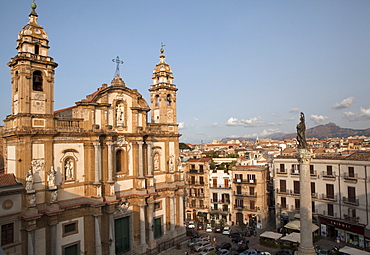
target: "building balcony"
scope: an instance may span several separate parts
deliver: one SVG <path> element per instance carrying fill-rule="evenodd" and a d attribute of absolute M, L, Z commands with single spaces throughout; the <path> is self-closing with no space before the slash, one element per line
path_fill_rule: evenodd
<path fill-rule="evenodd" d="M 353 217 L 346 214 L 344 214 L 344 220 L 354 223 L 359 223 L 360 221 L 360 217 Z"/>
<path fill-rule="evenodd" d="M 230 200 L 228 199 L 215 199 L 217 200 L 211 199 L 210 202 L 213 203 L 226 204 L 230 204 Z"/>
<path fill-rule="evenodd" d="M 203 182 L 196 182 L 188 181 L 188 185 L 199 186 L 203 186 L 206 184 Z"/>
<path fill-rule="evenodd" d="M 58 131 L 79 132 L 83 131 L 82 130 L 82 128 L 80 126 L 80 122 L 81 124 L 83 120 L 81 119 L 70 118 L 62 117 L 58 117 L 55 121 L 55 126 Z"/>
<path fill-rule="evenodd" d="M 215 189 L 231 189 L 231 185 L 216 185 L 210 184 L 209 187 Z"/>
<path fill-rule="evenodd" d="M 359 206 L 359 199 L 348 197 L 343 197 L 343 203 L 350 205 Z"/>
<path fill-rule="evenodd" d="M 257 180 L 255 179 L 248 179 L 250 180 L 246 179 L 235 179 L 234 178 L 233 183 L 240 184 L 255 184 L 253 185 L 257 184 Z"/>
<path fill-rule="evenodd" d="M 342 176 L 346 182 L 352 182 L 357 183 L 358 178 L 358 174 L 357 173 L 355 174 L 350 174 L 347 172 L 342 175 Z"/>
<path fill-rule="evenodd" d="M 336 195 L 320 194 L 319 199 L 323 200 L 334 201 L 332 202 L 337 202 L 337 195 Z"/>
<path fill-rule="evenodd" d="M 287 169 L 284 169 L 276 168 L 276 174 L 279 175 L 287 175 L 288 173 Z"/>
<path fill-rule="evenodd" d="M 234 205 L 234 209 L 237 210 L 242 211 L 240 210 L 245 211 L 251 211 L 255 212 L 257 211 L 257 207 L 251 208 L 246 206 Z"/>
<path fill-rule="evenodd" d="M 294 176 L 299 176 L 300 172 L 299 170 L 295 169 L 291 169 L 290 172 L 291 175 Z"/>
<path fill-rule="evenodd" d="M 189 174 L 205 174 L 205 172 L 204 171 L 200 171 L 195 169 L 190 169 Z"/>
<path fill-rule="evenodd" d="M 189 194 L 189 197 L 192 198 L 204 198 L 205 197 L 204 193 L 200 193 L 198 194 Z"/>
<path fill-rule="evenodd" d="M 211 208 L 210 213 L 214 213 L 227 214 L 230 212 L 230 208 Z"/>
<path fill-rule="evenodd" d="M 298 196 L 300 195 L 300 191 L 298 190 L 282 189 L 276 189 L 276 193 L 279 194 L 289 196 Z"/>
<path fill-rule="evenodd" d="M 329 174 L 325 171 L 322 171 L 321 173 L 322 179 L 329 180 L 333 180 L 334 182 L 336 178 L 336 174 L 334 170 L 331 174 Z"/>
<path fill-rule="evenodd" d="M 257 192 L 252 193 L 248 192 L 239 192 L 239 193 L 235 191 L 234 190 L 234 195 L 237 196 L 253 197 L 257 197 Z"/>

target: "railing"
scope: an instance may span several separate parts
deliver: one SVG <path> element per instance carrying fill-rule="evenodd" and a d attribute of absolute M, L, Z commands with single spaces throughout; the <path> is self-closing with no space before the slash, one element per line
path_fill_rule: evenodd
<path fill-rule="evenodd" d="M 78 132 L 82 131 L 82 128 L 80 127 L 80 123 L 84 120 L 80 119 L 76 119 L 59 117 L 55 121 L 55 127 L 60 130 L 62 130 Z"/>
<path fill-rule="evenodd" d="M 215 208 L 217 209 L 213 208 L 210 210 L 213 212 L 226 213 L 230 212 L 230 208 Z"/>
<path fill-rule="evenodd" d="M 315 170 L 311 171 L 310 170 L 310 175 L 311 177 L 316 176 L 317 176 L 317 171 Z"/>
<path fill-rule="evenodd" d="M 300 173 L 300 171 L 296 169 L 291 169 L 290 172 L 291 175 L 299 175 Z"/>
<path fill-rule="evenodd" d="M 161 252 L 173 247 L 179 243 L 181 243 L 188 239 L 189 238 L 185 235 L 182 235 L 166 241 L 159 243 L 156 248 L 149 250 L 148 250 L 144 253 L 141 254 L 144 255 L 156 255 L 161 253 Z"/>
<path fill-rule="evenodd" d="M 205 197 L 204 193 L 200 193 L 198 194 L 189 194 L 189 197 L 194 198 L 204 198 Z"/>
<path fill-rule="evenodd" d="M 337 195 L 332 195 L 324 194 L 324 193 L 320 195 L 320 199 L 325 200 L 333 201 L 336 202 L 337 200 Z"/>
<path fill-rule="evenodd" d="M 213 203 L 228 204 L 230 203 L 230 200 L 218 199 L 215 200 L 211 199 L 210 202 Z"/>
<path fill-rule="evenodd" d="M 357 181 L 358 177 L 358 174 L 357 173 L 353 174 L 350 175 L 348 172 L 344 172 L 346 173 L 342 173 L 344 174 L 342 175 L 345 180 L 353 181 Z"/>
<path fill-rule="evenodd" d="M 327 172 L 326 171 L 322 171 L 321 174 L 322 178 L 333 179 L 337 178 L 336 177 L 336 174 L 334 170 L 331 175 L 327 174 Z"/>
<path fill-rule="evenodd" d="M 288 173 L 286 169 L 284 169 L 276 168 L 276 174 L 285 175 L 289 174 Z"/>
<path fill-rule="evenodd" d="M 359 206 L 359 199 L 348 197 L 343 197 L 343 202 L 346 204 L 352 205 Z"/>
<path fill-rule="evenodd" d="M 257 197 L 257 192 L 252 193 L 248 192 L 240 192 L 234 191 L 234 195 L 236 196 L 240 196 L 253 197 Z"/>
<path fill-rule="evenodd" d="M 230 189 L 231 187 L 231 185 L 216 185 L 210 184 L 209 186 L 210 188 L 221 189 Z"/>
<path fill-rule="evenodd" d="M 242 206 L 234 205 L 234 209 L 237 210 L 244 210 L 253 211 L 257 211 L 257 207 L 251 208 L 246 206 Z"/>

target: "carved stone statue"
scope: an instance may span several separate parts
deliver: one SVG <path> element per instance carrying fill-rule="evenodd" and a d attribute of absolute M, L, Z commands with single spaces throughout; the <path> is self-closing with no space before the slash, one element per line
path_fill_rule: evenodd
<path fill-rule="evenodd" d="M 57 190 L 56 190 L 52 192 L 51 195 L 51 202 L 53 203 L 57 202 L 58 195 Z"/>
<path fill-rule="evenodd" d="M 53 166 L 51 166 L 51 169 L 49 173 L 48 174 L 48 187 L 51 188 L 55 188 L 56 184 L 55 183 L 55 179 L 56 171 L 55 171 Z"/>
<path fill-rule="evenodd" d="M 308 146 L 305 135 L 306 128 L 305 123 L 305 118 L 303 112 L 301 112 L 300 115 L 300 122 L 297 126 L 296 128 L 297 130 L 297 134 L 298 148 L 301 149 L 307 149 L 308 147 Z"/>
<path fill-rule="evenodd" d="M 154 170 L 156 171 L 160 170 L 159 157 L 158 153 L 157 152 L 154 156 Z"/>
<path fill-rule="evenodd" d="M 74 170 L 74 164 L 72 159 L 68 158 L 65 163 L 65 176 L 66 180 L 73 180 Z"/>
<path fill-rule="evenodd" d="M 124 118 L 124 105 L 121 103 L 119 103 L 116 107 L 116 118 L 117 124 L 123 124 Z"/>
<path fill-rule="evenodd" d="M 26 190 L 28 191 L 33 190 L 33 182 L 34 182 L 33 178 L 33 174 L 31 169 L 29 169 L 26 175 Z"/>

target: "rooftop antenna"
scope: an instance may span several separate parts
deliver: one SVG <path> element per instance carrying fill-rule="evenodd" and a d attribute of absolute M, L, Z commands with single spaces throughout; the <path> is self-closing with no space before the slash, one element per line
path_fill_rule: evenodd
<path fill-rule="evenodd" d="M 119 64 L 123 64 L 124 62 L 119 59 L 119 56 L 117 56 L 116 59 L 112 59 L 112 62 L 115 62 L 117 64 L 115 73 L 114 77 L 119 76 L 120 76 Z"/>

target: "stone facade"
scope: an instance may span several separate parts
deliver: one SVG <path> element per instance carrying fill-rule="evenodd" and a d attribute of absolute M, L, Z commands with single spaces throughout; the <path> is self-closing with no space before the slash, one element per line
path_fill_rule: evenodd
<path fill-rule="evenodd" d="M 21 251 L 9 254 L 81 254 L 119 254 L 134 252 L 140 254 L 157 247 L 162 242 L 181 238 L 184 234 L 184 185 L 183 174 L 179 165 L 179 137 L 176 110 L 176 87 L 173 83 L 173 76 L 171 68 L 165 61 L 164 49 L 161 49 L 160 61 L 154 68 L 150 93 L 150 106 L 136 89 L 128 88 L 122 78 L 115 76 L 110 85 L 104 84 L 94 92 L 70 108 L 54 111 L 54 72 L 58 64 L 48 55 L 49 43 L 47 34 L 37 22 L 36 6 L 33 2 L 29 22 L 19 34 L 17 42 L 18 53 L 8 64 L 11 69 L 12 79 L 12 113 L 4 120 L 5 125 L 2 131 L 4 154 L 5 173 L 14 174 L 19 182 L 23 183 L 25 190 L 20 216 L 21 222 L 20 235 L 22 243 Z M 148 122 L 150 111 L 152 109 L 152 120 Z"/>

